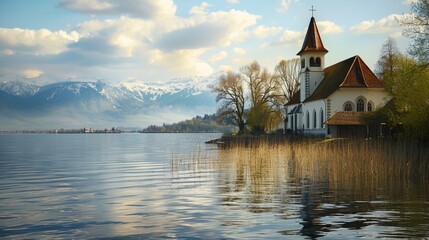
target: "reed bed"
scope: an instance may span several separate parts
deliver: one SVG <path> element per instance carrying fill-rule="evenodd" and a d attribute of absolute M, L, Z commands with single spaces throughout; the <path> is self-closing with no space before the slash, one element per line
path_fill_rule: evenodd
<path fill-rule="evenodd" d="M 309 230 L 306 226 L 314 229 L 310 231 L 335 231 L 342 228 L 348 228 L 352 231 L 360 231 L 367 225 L 375 226 L 380 225 L 397 228 L 407 236 L 427 237 L 427 200 L 429 196 L 429 148 L 425 143 L 387 140 L 341 140 L 328 142 L 319 140 L 285 141 L 272 142 L 262 139 L 256 141 L 238 142 L 213 151 L 195 151 L 187 155 L 176 156 L 172 161 L 173 172 L 179 177 L 189 174 L 197 180 L 201 178 L 210 183 L 211 191 L 222 205 L 232 210 L 245 209 L 252 213 L 272 213 L 278 218 L 288 220 L 295 219 L 304 226 L 300 232 Z M 362 226 L 358 230 L 354 226 Z M 308 224 L 315 222 L 314 226 Z"/>
<path fill-rule="evenodd" d="M 416 184 L 420 186 L 428 186 L 429 180 L 429 148 L 426 143 L 400 140 L 348 140 L 326 141 L 309 140 L 295 141 L 284 141 L 274 142 L 262 139 L 257 141 L 245 142 L 238 142 L 221 149 L 215 154 L 207 154 L 194 152 L 192 156 L 188 156 L 187 161 L 172 161 L 176 167 L 198 170 L 206 168 L 233 171 L 235 178 L 252 182 L 253 187 L 276 188 L 286 182 L 293 182 L 308 181 L 328 184 L 329 188 L 340 189 L 345 189 L 349 191 L 368 191 L 369 196 L 375 194 L 370 192 L 382 188 L 396 187 L 400 185 L 405 187 L 410 184 Z M 251 191 L 259 192 L 258 188 Z"/>
<path fill-rule="evenodd" d="M 275 144 L 264 141 L 254 142 L 245 146 L 236 145 L 228 149 L 222 150 L 217 160 L 218 164 L 225 164 L 225 161 L 235 161 L 237 166 L 246 166 L 252 175 L 275 178 L 281 175 L 282 179 L 288 179 L 288 181 L 308 181 L 328 184 L 331 189 L 342 189 L 361 193 L 367 191 L 368 195 L 377 195 L 370 192 L 382 188 L 394 188 L 398 186 L 406 187 L 412 184 L 416 184 L 420 186 L 428 186 L 429 178 L 429 148 L 425 143 L 417 142 L 378 140 L 344 140 L 328 142 L 310 140 L 295 142 L 286 142 Z M 235 153 L 232 158 L 230 152 Z M 283 173 L 278 172 L 283 168 Z M 420 189 L 424 192 L 428 189 Z"/>

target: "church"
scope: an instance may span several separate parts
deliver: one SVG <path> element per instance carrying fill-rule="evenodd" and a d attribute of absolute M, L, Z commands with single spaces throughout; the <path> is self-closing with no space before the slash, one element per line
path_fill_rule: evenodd
<path fill-rule="evenodd" d="M 301 50 L 296 54 L 300 57 L 301 67 L 300 78 L 301 82 L 300 90 L 292 96 L 289 102 L 285 104 L 286 114 L 285 126 L 288 131 L 298 134 L 332 137 L 374 136 L 379 133 L 380 126 L 371 126 L 366 123 L 365 116 L 371 115 L 372 112 L 384 106 L 390 98 L 382 83 L 359 56 L 354 56 L 325 68 L 325 55 L 329 52 L 324 46 L 316 24 L 315 18 L 312 16 Z"/>

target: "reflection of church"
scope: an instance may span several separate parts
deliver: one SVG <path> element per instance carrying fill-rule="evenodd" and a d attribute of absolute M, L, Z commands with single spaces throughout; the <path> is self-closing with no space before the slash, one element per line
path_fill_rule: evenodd
<path fill-rule="evenodd" d="M 314 17 L 312 17 L 301 49 L 298 53 L 301 61 L 301 87 L 299 91 L 293 95 L 290 101 L 285 105 L 287 113 L 287 122 L 286 128 L 295 133 L 302 133 L 308 135 L 322 135 L 335 137 L 339 136 L 362 135 L 371 135 L 371 127 L 366 125 L 364 118 L 371 112 L 384 106 L 389 99 L 388 95 L 380 81 L 359 56 L 352 57 L 325 68 L 325 59 L 324 58 L 328 51 L 323 45 Z"/>

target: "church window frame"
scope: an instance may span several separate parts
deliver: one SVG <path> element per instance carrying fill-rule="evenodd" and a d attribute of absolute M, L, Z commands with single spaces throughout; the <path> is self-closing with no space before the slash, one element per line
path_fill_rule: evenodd
<path fill-rule="evenodd" d="M 363 98 L 358 98 L 356 101 L 356 112 L 365 112 L 365 102 Z"/>
<path fill-rule="evenodd" d="M 345 102 L 343 106 L 343 110 L 347 112 L 352 112 L 354 109 L 354 104 L 352 102 L 348 101 L 346 102 Z"/>
<path fill-rule="evenodd" d="M 320 57 L 316 57 L 316 60 L 315 61 L 317 66 L 320 67 L 321 65 L 321 58 Z"/>
<path fill-rule="evenodd" d="M 297 114 L 295 114 L 295 118 L 293 119 L 295 119 L 294 124 L 294 130 L 296 131 L 298 128 L 297 121 L 298 123 L 298 118 Z"/>
<path fill-rule="evenodd" d="M 320 128 L 323 128 L 324 126 L 324 112 L 322 108 L 320 110 Z"/>
<path fill-rule="evenodd" d="M 311 57 L 310 60 L 310 67 L 320 67 L 321 65 L 321 59 L 320 57 L 316 57 L 315 59 L 315 57 Z"/>
<path fill-rule="evenodd" d="M 305 68 L 305 58 L 302 58 L 301 61 L 301 67 L 302 69 Z"/>
<path fill-rule="evenodd" d="M 308 130 L 310 127 L 310 115 L 308 111 L 306 113 L 306 126 Z"/>
<path fill-rule="evenodd" d="M 317 115 L 316 110 L 313 110 L 313 128 L 316 129 L 317 127 Z"/>
<path fill-rule="evenodd" d="M 374 105 L 372 101 L 369 101 L 367 104 L 367 111 L 370 112 L 374 111 Z"/>

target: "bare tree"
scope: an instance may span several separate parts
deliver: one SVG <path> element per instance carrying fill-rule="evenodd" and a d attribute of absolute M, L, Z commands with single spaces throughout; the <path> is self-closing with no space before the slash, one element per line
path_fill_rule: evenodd
<path fill-rule="evenodd" d="M 429 0 L 419 0 L 412 4 L 411 10 L 412 14 L 406 14 L 401 17 L 397 19 L 404 28 L 403 32 L 405 36 L 410 38 L 412 41 L 410 48 L 410 54 L 416 58 L 420 63 L 425 65 L 429 65 Z"/>
<path fill-rule="evenodd" d="M 248 124 L 252 131 L 260 133 L 269 130 L 280 121 L 278 103 L 279 91 L 279 85 L 276 77 L 270 73 L 267 69 L 261 69 L 260 65 L 255 60 L 254 62 L 241 68 L 241 72 L 243 76 L 243 80 L 246 82 L 249 89 L 250 107 L 248 115 Z"/>
<path fill-rule="evenodd" d="M 396 41 L 393 38 L 389 37 L 383 45 L 380 52 L 380 57 L 377 63 L 376 68 L 376 73 L 379 79 L 383 80 L 386 76 L 392 73 L 394 69 L 399 55 L 401 55 L 397 47 Z"/>
<path fill-rule="evenodd" d="M 300 86 L 300 69 L 299 58 L 295 58 L 288 60 L 282 60 L 276 65 L 275 70 L 276 77 L 278 78 L 279 84 L 280 89 L 284 99 L 283 103 L 286 103 L 291 100 L 292 96 L 299 90 Z"/>
<path fill-rule="evenodd" d="M 240 70 L 243 75 L 243 80 L 246 82 L 250 92 L 250 101 L 251 107 L 253 106 L 267 104 L 271 105 L 273 104 L 275 105 L 278 98 L 279 92 L 279 85 L 276 76 L 272 75 L 267 69 L 261 69 L 260 65 L 255 61 L 254 62 L 241 68 Z"/>
<path fill-rule="evenodd" d="M 258 101 L 258 97 L 261 87 L 261 83 L 259 80 L 261 73 L 261 68 L 258 62 L 256 61 L 255 61 L 250 64 L 242 67 L 240 70 L 243 76 L 243 80 L 246 82 L 250 92 L 250 97 L 251 105 L 254 106 Z"/>
<path fill-rule="evenodd" d="M 218 111 L 219 115 L 224 118 L 231 118 L 234 125 L 238 126 L 239 130 L 239 135 L 245 132 L 246 121 L 245 120 L 245 96 L 242 79 L 240 75 L 232 72 L 230 72 L 220 77 L 218 85 L 214 86 L 211 86 L 213 92 L 217 93 L 216 102 L 222 101 L 222 105 Z"/>

